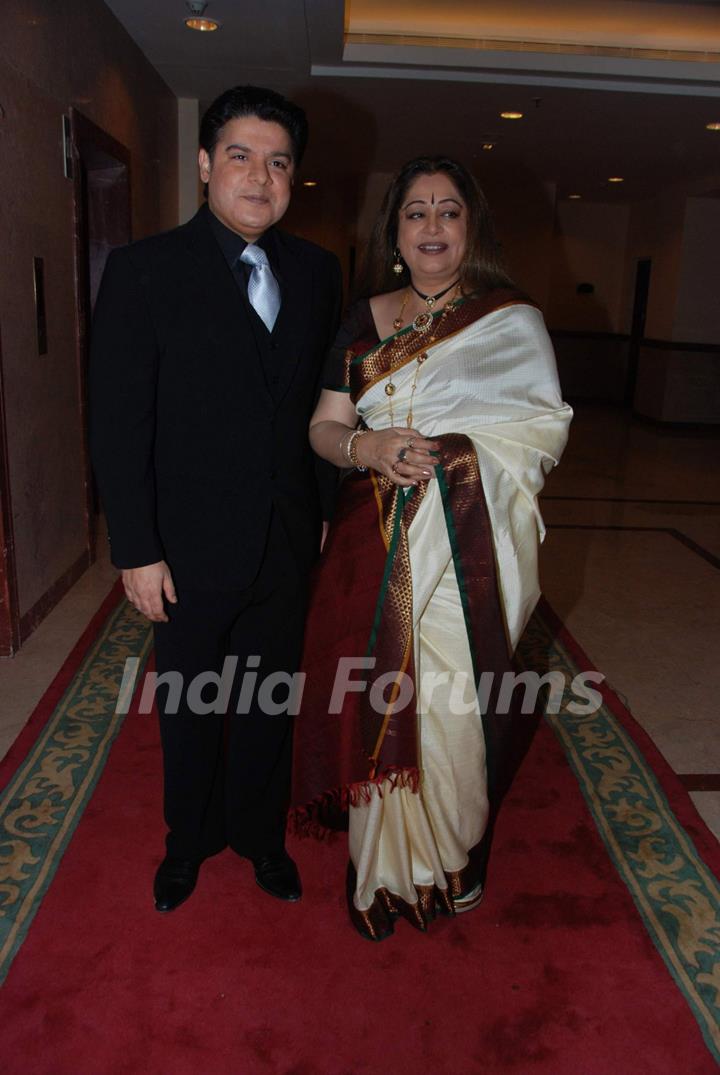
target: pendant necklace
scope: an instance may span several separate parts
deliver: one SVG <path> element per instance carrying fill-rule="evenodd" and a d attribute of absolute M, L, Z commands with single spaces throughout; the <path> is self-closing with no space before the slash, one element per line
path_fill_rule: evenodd
<path fill-rule="evenodd" d="M 459 281 L 433 296 L 425 296 L 411 284 L 412 289 L 428 304 L 428 310 L 417 315 L 412 324 L 413 328 L 420 333 L 426 332 L 432 323 L 433 318 L 432 307 L 437 299 L 442 297 L 455 286 L 456 291 L 452 298 L 445 304 L 437 324 L 435 333 L 428 341 L 429 346 L 435 341 L 447 314 L 455 308 L 457 295 L 460 291 Z M 405 423 L 407 428 L 412 428 L 413 420 L 413 401 L 417 386 L 420 369 L 428 357 L 427 351 L 420 351 L 416 357 L 416 367 L 411 385 L 409 405 Z M 384 390 L 388 399 L 390 426 L 395 427 L 393 404 L 393 397 L 396 391 L 396 387 L 392 379 L 393 371 L 391 367 L 390 376 Z M 398 321 L 402 322 L 402 314 L 409 296 L 409 291 L 403 301 L 399 316 L 393 324 L 395 328 L 399 328 Z M 421 324 L 416 323 L 421 319 Z"/>
<path fill-rule="evenodd" d="M 426 304 L 427 310 L 420 312 L 415 318 L 412 323 L 414 329 L 419 332 L 424 332 L 428 330 L 432 322 L 432 312 L 436 301 L 444 296 L 460 282 L 456 280 L 447 287 L 434 295 L 427 295 L 423 293 L 411 282 L 410 287 Z M 402 326 L 404 311 L 410 295 L 409 289 L 404 296 L 398 316 L 393 320 L 393 326 L 396 330 L 400 330 Z"/>
<path fill-rule="evenodd" d="M 418 314 L 413 321 L 413 328 L 419 332 L 424 332 L 428 331 L 432 323 L 432 312 L 436 301 L 446 295 L 450 290 L 458 285 L 459 280 L 456 280 L 447 287 L 434 295 L 425 295 L 416 288 L 412 282 L 409 284 L 412 289 L 426 304 L 427 309 Z"/>

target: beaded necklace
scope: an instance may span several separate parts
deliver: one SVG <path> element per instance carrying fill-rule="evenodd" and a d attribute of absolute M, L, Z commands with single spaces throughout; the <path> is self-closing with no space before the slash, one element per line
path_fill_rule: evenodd
<path fill-rule="evenodd" d="M 457 298 L 461 290 L 459 282 L 434 296 L 429 296 L 434 301 L 455 286 L 455 291 L 452 297 L 445 305 L 435 327 L 435 331 L 428 341 L 428 345 L 432 344 L 436 339 L 444 320 L 448 313 L 455 309 Z M 428 358 L 427 352 L 423 350 L 418 353 L 415 358 L 416 366 L 411 385 L 409 407 L 405 422 L 407 428 L 412 428 L 413 422 L 413 403 L 421 367 Z M 428 310 L 419 313 L 412 323 L 413 330 L 421 334 L 427 332 L 432 324 L 433 316 L 430 304 Z M 396 391 L 396 387 L 392 380 L 394 370 L 392 366 L 389 371 L 389 378 L 384 390 L 388 399 L 390 423 L 391 427 L 395 427 L 395 419 L 393 405 L 393 397 Z M 409 296 L 409 291 L 404 298 L 398 318 L 394 322 L 394 327 L 399 328 L 398 321 L 402 324 L 402 315 Z"/>

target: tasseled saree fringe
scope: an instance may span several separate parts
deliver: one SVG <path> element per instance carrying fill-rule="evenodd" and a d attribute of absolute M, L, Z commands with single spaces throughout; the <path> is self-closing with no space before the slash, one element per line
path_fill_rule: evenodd
<path fill-rule="evenodd" d="M 420 772 L 416 769 L 389 769 L 384 771 L 373 780 L 364 781 L 325 792 L 306 805 L 294 807 L 290 814 L 288 825 L 289 831 L 294 835 L 302 837 L 310 836 L 320 839 L 325 838 L 332 832 L 345 827 L 341 817 L 348 809 L 371 801 L 373 787 L 377 787 L 377 793 L 381 796 L 387 792 L 390 793 L 400 787 L 408 788 L 412 793 L 418 793 L 420 786 Z"/>

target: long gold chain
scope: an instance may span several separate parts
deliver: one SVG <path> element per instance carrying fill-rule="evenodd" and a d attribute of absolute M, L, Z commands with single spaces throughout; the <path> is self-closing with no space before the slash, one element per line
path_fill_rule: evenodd
<path fill-rule="evenodd" d="M 416 368 L 411 384 L 409 407 L 405 422 L 407 428 L 412 428 L 413 422 L 413 403 L 421 367 L 428 358 L 428 353 L 424 349 L 416 357 Z M 455 308 L 457 298 L 462 286 L 458 283 L 452 297 L 445 305 L 435 327 L 435 332 L 428 340 L 428 346 L 435 342 L 445 318 L 449 312 Z M 384 390 L 388 399 L 390 426 L 394 428 L 395 424 L 393 402 L 393 397 L 397 389 L 392 378 L 394 370 L 391 366 L 389 373 L 389 379 Z M 413 321 L 413 330 L 422 334 L 429 328 L 432 321 L 432 315 L 429 315 L 429 321 L 424 321 L 426 316 L 425 311 Z M 399 316 L 394 322 L 394 327 L 398 328 L 398 319 L 402 324 L 402 316 L 409 295 L 409 291 L 403 301 Z M 415 324 L 419 319 L 423 319 L 421 325 Z"/>
<path fill-rule="evenodd" d="M 412 289 L 408 288 L 403 299 L 398 316 L 393 320 L 393 327 L 396 331 L 401 330 L 404 316 L 404 311 L 410 296 L 411 290 Z"/>

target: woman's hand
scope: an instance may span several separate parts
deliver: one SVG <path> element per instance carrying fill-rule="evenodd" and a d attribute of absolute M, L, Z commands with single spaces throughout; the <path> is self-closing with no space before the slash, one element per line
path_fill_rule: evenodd
<path fill-rule="evenodd" d="M 384 430 L 367 432 L 357 437 L 354 447 L 356 456 L 360 464 L 384 474 L 397 485 L 408 487 L 434 477 L 434 467 L 438 460 L 431 453 L 440 450 L 439 442 L 425 438 L 417 430 L 404 428 L 390 428 Z"/>

